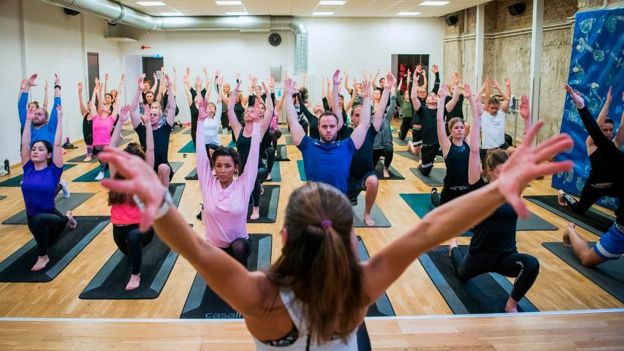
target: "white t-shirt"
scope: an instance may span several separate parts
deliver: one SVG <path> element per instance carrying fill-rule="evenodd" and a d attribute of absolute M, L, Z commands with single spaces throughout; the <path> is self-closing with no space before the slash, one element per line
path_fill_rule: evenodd
<path fill-rule="evenodd" d="M 218 136 L 218 131 L 221 126 L 221 120 L 220 122 L 221 112 L 222 108 L 221 103 L 217 104 L 217 105 L 215 114 L 213 118 L 206 118 L 203 123 L 204 142 L 207 146 L 209 144 L 220 145 L 219 134 Z"/>
<path fill-rule="evenodd" d="M 506 115 L 500 108 L 495 116 L 486 111 L 482 113 L 481 119 L 482 149 L 490 149 L 499 147 L 505 143 L 505 131 Z"/>

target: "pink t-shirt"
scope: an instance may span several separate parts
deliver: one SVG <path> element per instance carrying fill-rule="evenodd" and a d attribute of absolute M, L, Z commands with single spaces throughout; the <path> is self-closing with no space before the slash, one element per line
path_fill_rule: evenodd
<path fill-rule="evenodd" d="M 251 146 L 245 171 L 228 186 L 224 189 L 217 177 L 212 174 L 212 170 L 206 152 L 206 148 L 201 147 L 197 148 L 197 170 L 198 178 L 203 197 L 204 208 L 202 214 L 202 219 L 206 229 L 205 236 L 208 242 L 220 248 L 227 248 L 236 239 L 249 237 L 246 228 L 247 213 L 251 193 L 253 189 L 258 170 L 259 150 L 260 142 L 262 138 L 260 134 L 260 123 L 254 123 L 251 141 Z M 204 145 L 204 137 L 202 129 L 198 127 L 196 136 L 197 145 Z"/>
<path fill-rule="evenodd" d="M 98 114 L 92 118 L 93 142 L 93 146 L 102 146 L 109 145 L 111 140 L 111 133 L 115 119 L 112 115 L 106 118 L 101 118 Z"/>
<path fill-rule="evenodd" d="M 115 225 L 122 225 L 137 224 L 141 222 L 141 213 L 139 209 L 134 202 L 128 202 L 123 204 L 116 204 L 111 206 L 111 223 Z"/>

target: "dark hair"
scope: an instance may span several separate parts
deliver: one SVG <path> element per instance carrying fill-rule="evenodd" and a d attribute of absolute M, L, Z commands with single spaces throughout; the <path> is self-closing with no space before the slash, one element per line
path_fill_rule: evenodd
<path fill-rule="evenodd" d="M 302 87 L 299 89 L 299 93 L 301 97 L 302 103 L 304 103 L 304 104 L 308 102 L 309 93 L 307 88 L 306 87 Z"/>
<path fill-rule="evenodd" d="M 487 152 L 485 160 L 485 168 L 489 170 L 493 170 L 499 165 L 504 164 L 508 160 L 509 156 L 508 152 L 502 149 L 492 149 Z"/>
<path fill-rule="evenodd" d="M 324 111 L 318 119 L 319 119 L 319 124 L 320 126 L 320 121 L 322 117 L 327 116 L 333 116 L 336 120 L 337 123 L 339 123 L 339 121 L 338 116 L 331 111 Z"/>
<path fill-rule="evenodd" d="M 449 132 L 451 130 L 456 123 L 463 123 L 461 124 L 465 125 L 465 123 L 463 119 L 459 117 L 454 117 L 450 119 L 447 124 Z"/>
<path fill-rule="evenodd" d="M 500 104 L 500 101 L 498 97 L 497 96 L 494 96 L 490 97 L 490 98 L 488 102 L 492 105 L 496 105 Z"/>
<path fill-rule="evenodd" d="M 117 193 L 109 190 L 108 199 L 108 205 L 112 205 L 129 203 L 133 203 L 132 197 L 127 194 Z M 140 144 L 135 142 L 131 142 L 125 147 L 123 151 L 128 153 L 139 157 L 145 160 L 145 154 Z M 114 175 L 114 179 L 126 179 L 118 172 Z"/>
<path fill-rule="evenodd" d="M 362 108 L 363 104 L 361 103 L 356 103 L 358 104 L 353 104 L 353 105 L 350 112 L 350 116 L 353 116 L 354 114 L 355 109 L 359 107 L 360 108 Z"/>
<path fill-rule="evenodd" d="M 44 140 L 37 140 L 31 143 L 31 151 L 32 149 L 36 143 L 42 143 L 46 149 L 48 153 L 48 154 L 52 155 L 53 153 L 53 148 L 52 144 L 48 141 Z M 48 166 L 52 164 L 52 159 L 51 157 L 46 160 Z"/>
<path fill-rule="evenodd" d="M 212 165 L 216 164 L 217 157 L 222 156 L 231 157 L 235 165 L 237 173 L 241 174 L 242 172 L 240 168 L 240 155 L 235 149 L 227 147 L 219 146 L 213 150 L 212 157 Z M 208 148 L 206 152 L 208 153 Z"/>
<path fill-rule="evenodd" d="M 37 109 L 39 108 L 39 102 L 35 100 L 33 101 L 32 101 L 29 103 L 27 104 L 34 104 Z"/>
<path fill-rule="evenodd" d="M 603 124 L 607 124 L 608 123 L 614 125 L 614 121 L 610 118 L 606 118 L 603 123 Z"/>
<path fill-rule="evenodd" d="M 293 192 L 288 202 L 284 221 L 287 237 L 281 256 L 272 266 L 267 274 L 268 279 L 279 287 L 286 287 L 292 290 L 297 299 L 303 302 L 311 337 L 319 343 L 327 342 L 337 333 L 344 342 L 357 325 L 363 308 L 368 302 L 362 288 L 361 270 L 353 250 L 352 242 L 353 210 L 345 195 L 332 186 L 322 183 L 308 182 Z"/>

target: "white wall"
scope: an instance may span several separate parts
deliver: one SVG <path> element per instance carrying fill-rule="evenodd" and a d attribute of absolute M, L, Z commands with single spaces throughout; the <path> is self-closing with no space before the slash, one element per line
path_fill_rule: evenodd
<path fill-rule="evenodd" d="M 0 105 L 5 107 L 0 112 L 0 122 L 2 126 L 0 133 L 0 161 L 8 158 L 12 165 L 19 162 L 19 122 L 17 114 L 17 96 L 21 79 L 33 73 L 39 73 L 38 86 L 31 90 L 31 100 L 43 101 L 43 83 L 47 79 L 50 86 L 49 98 L 51 108 L 53 99 L 54 72 L 61 76 L 62 94 L 62 102 L 64 111 L 63 134 L 73 140 L 82 139 L 82 116 L 80 116 L 76 85 L 78 81 L 86 82 L 86 52 L 98 52 L 100 56 L 100 73 L 109 72 L 112 77 L 112 83 L 116 85 L 122 68 L 118 43 L 104 39 L 107 24 L 103 19 L 90 15 L 69 16 L 64 14 L 62 8 L 44 3 L 37 0 L 2 0 L 0 4 L 0 28 L 2 28 L 0 62 L 4 84 L 0 88 Z M 23 40 L 20 34 L 20 29 L 23 25 Z M 19 11 L 20 2 L 23 10 Z"/>

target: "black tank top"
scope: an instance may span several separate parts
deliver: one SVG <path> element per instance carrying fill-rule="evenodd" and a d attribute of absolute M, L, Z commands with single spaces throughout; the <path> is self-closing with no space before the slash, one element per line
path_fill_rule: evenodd
<path fill-rule="evenodd" d="M 463 142 L 462 146 L 458 146 L 451 142 L 451 146 L 445 160 L 446 167 L 447 171 L 444 180 L 444 187 L 446 188 L 456 186 L 469 186 L 468 179 L 468 170 L 470 149 L 467 143 Z"/>
<path fill-rule="evenodd" d="M 591 168 L 590 172 L 589 177 L 593 183 L 599 183 L 603 182 L 605 183 L 612 182 L 616 182 L 616 176 L 613 170 L 613 164 L 612 164 L 614 160 L 610 160 L 609 154 L 603 150 L 597 148 L 589 157 Z"/>
<path fill-rule="evenodd" d="M 243 129 L 241 129 L 240 133 L 236 141 L 236 147 L 240 156 L 241 164 L 241 168 L 244 173 L 246 163 L 248 159 L 250 151 L 251 143 L 251 137 L 247 137 L 243 135 Z M 258 158 L 259 162 L 258 163 L 258 168 L 263 168 L 265 167 L 263 163 L 259 151 Z"/>

